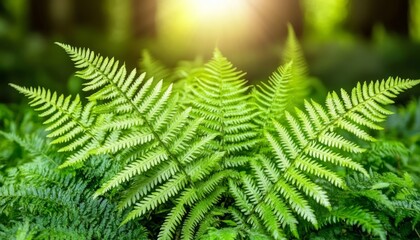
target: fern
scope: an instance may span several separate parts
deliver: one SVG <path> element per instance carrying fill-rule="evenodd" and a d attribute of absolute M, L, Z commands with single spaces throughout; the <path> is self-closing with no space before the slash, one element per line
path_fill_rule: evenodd
<path fill-rule="evenodd" d="M 347 177 L 346 181 L 350 189 L 346 191 L 332 190 L 335 197 L 334 201 L 338 201 L 334 210 L 320 216 L 322 226 L 326 230 L 333 229 L 334 225 L 344 228 L 351 226 L 357 226 L 362 230 L 373 235 L 379 236 L 381 239 L 394 238 L 398 238 L 403 239 L 412 238 L 416 235 L 409 236 L 411 231 L 418 225 L 419 208 L 420 210 L 419 194 L 417 189 L 413 188 L 413 183 L 408 173 L 401 178 L 392 173 L 378 174 L 370 172 L 369 177 L 359 174 Z"/>
<path fill-rule="evenodd" d="M 49 125 L 47 129 L 49 132 L 48 137 L 54 138 L 51 144 L 63 144 L 59 151 L 72 153 L 61 167 L 73 165 L 88 159 L 90 155 L 89 151 L 95 147 L 99 146 L 104 137 L 104 132 L 98 126 L 107 121 L 107 116 L 104 116 L 99 119 L 93 114 L 92 109 L 95 104 L 93 103 L 83 107 L 79 95 L 72 99 L 71 96 L 65 97 L 62 95 L 58 96 L 57 92 L 52 92 L 43 88 L 27 88 L 11 84 L 11 86 L 31 99 L 30 105 L 40 112 L 40 116 L 49 118 L 43 123 Z"/>
<path fill-rule="evenodd" d="M 196 91 L 194 91 L 194 99 L 191 103 L 195 117 L 204 119 L 203 124 L 203 131 L 209 134 L 217 134 L 217 138 L 215 150 L 225 152 L 230 155 L 236 156 L 240 153 L 252 148 L 255 143 L 254 137 L 256 136 L 255 128 L 251 120 L 255 114 L 255 110 L 249 105 L 247 101 L 250 97 L 246 94 L 248 87 L 245 86 L 246 82 L 242 78 L 244 74 L 233 67 L 231 63 L 216 50 L 212 59 L 205 67 L 202 74 L 198 77 Z"/>
<path fill-rule="evenodd" d="M 197 89 L 196 81 L 199 76 L 202 75 L 204 69 L 203 65 L 203 60 L 199 58 L 192 61 L 181 61 L 175 71 L 174 75 L 176 75 L 179 80 L 175 82 L 174 87 L 175 93 L 180 95 L 179 104 L 184 107 L 189 105 L 194 99 L 193 94 Z"/>
<path fill-rule="evenodd" d="M 272 157 L 264 156 L 259 159 L 266 163 L 250 162 L 253 173 L 242 178 L 244 189 L 240 195 L 235 191 L 236 198 L 240 206 L 247 205 L 254 205 L 251 213 L 245 212 L 263 220 L 266 228 L 275 238 L 280 230 L 275 226 L 288 225 L 296 237 L 296 216 L 291 215 L 291 212 L 317 226 L 318 222 L 313 208 L 304 196 L 310 197 L 323 206 L 329 209 L 331 205 L 326 191 L 311 178 L 315 176 L 322 178 L 334 185 L 341 188 L 345 186 L 344 182 L 335 172 L 328 169 L 331 164 L 346 167 L 367 174 L 361 165 L 346 157 L 342 152 L 360 152 L 364 150 L 338 134 L 336 129 L 342 129 L 364 140 L 374 140 L 362 127 L 366 127 L 375 129 L 380 128 L 374 123 L 382 121 L 389 112 L 377 103 L 391 103 L 389 97 L 418 83 L 399 79 L 387 79 L 389 80 L 368 84 L 359 85 L 351 91 L 351 96 L 345 91 L 341 90 L 341 98 L 334 92 L 328 95 L 326 102 L 327 109 L 315 102 L 305 102 L 306 111 L 296 109 L 296 117 L 286 111 L 285 115 L 286 121 L 282 124 L 273 119 L 274 132 L 267 131 L 265 135 L 272 151 Z M 277 213 L 270 209 L 275 209 L 283 212 Z M 278 216 L 290 216 L 286 219 Z M 280 202 L 284 205 L 274 205 Z"/>
<path fill-rule="evenodd" d="M 390 116 L 390 117 L 385 124 L 385 131 L 379 134 L 379 139 L 385 139 L 379 142 L 383 142 L 386 144 L 380 145 L 376 148 L 380 151 L 375 152 L 369 156 L 363 156 L 368 158 L 372 157 L 381 158 L 382 161 L 375 162 L 382 166 L 381 170 L 385 169 L 397 173 L 401 175 L 406 172 L 410 174 L 418 189 L 420 186 L 420 146 L 419 142 L 420 138 L 420 111 L 420 101 L 418 98 L 412 100 L 405 106 L 396 107 L 390 108 L 397 114 Z"/>
<path fill-rule="evenodd" d="M 325 220 L 325 224 L 338 223 L 336 222 L 342 221 L 348 225 L 361 227 L 363 231 L 365 231 L 376 236 L 378 236 L 382 239 L 386 239 L 386 233 L 383 228 L 380 222 L 373 214 L 368 211 L 355 207 L 349 208 L 343 208 L 333 209 L 331 212 L 331 216 Z"/>
<path fill-rule="evenodd" d="M 309 86 L 310 86 L 313 79 L 309 79 L 312 81 L 308 81 L 308 68 L 305 60 L 303 54 L 301 47 L 297 40 L 293 27 L 289 23 L 288 28 L 288 37 L 286 41 L 285 48 L 283 54 L 283 60 L 285 64 L 292 61 L 293 63 L 290 73 L 291 79 L 289 84 L 290 86 L 285 88 L 285 89 L 289 88 L 292 94 L 291 93 L 287 99 L 289 109 L 293 109 L 294 106 L 299 106 L 302 102 L 302 100 L 309 96 L 310 90 Z"/>
<path fill-rule="evenodd" d="M 261 85 L 256 87 L 253 93 L 256 105 L 259 112 L 256 119 L 257 123 L 262 131 L 271 125 L 271 119 L 274 115 L 276 119 L 281 119 L 289 105 L 291 100 L 288 98 L 293 98 L 291 83 L 291 74 L 293 63 L 291 62 L 282 67 L 280 67 L 277 71 L 273 73 L 269 80 L 267 85 L 264 81 Z"/>
<path fill-rule="evenodd" d="M 118 223 L 123 219 L 120 212 L 118 213 L 116 207 L 106 199 L 93 199 L 91 191 L 87 189 L 87 184 L 81 181 L 74 180 L 72 174 L 58 173 L 53 170 L 46 168 L 45 164 L 35 162 L 22 166 L 19 170 L 19 175 L 21 175 L 22 181 L 11 185 L 6 185 L 0 188 L 0 193 L 1 197 L 0 206 L 1 211 L 9 218 L 10 222 L 2 226 L 7 229 L 2 237 L 11 236 L 17 226 L 22 226 L 22 224 L 28 224 L 30 233 L 35 236 L 34 239 L 57 238 L 63 239 L 67 237 L 81 239 L 90 239 L 94 238 L 107 239 L 137 239 L 146 238 L 144 228 L 133 229 L 133 223 L 120 228 Z"/>
<path fill-rule="evenodd" d="M 399 167 L 400 168 L 407 165 L 410 160 L 411 156 L 411 152 L 402 142 L 385 140 L 380 140 L 371 144 L 369 149 L 365 153 L 361 155 L 355 156 L 355 158 L 359 157 L 360 159 L 358 161 L 378 172 L 382 172 L 391 171 L 396 173 L 400 173 Z"/>
<path fill-rule="evenodd" d="M 288 36 L 283 54 L 284 64 L 277 69 L 277 71 L 273 72 L 267 83 L 263 82 L 255 87 L 253 90 L 253 96 L 259 113 L 256 118 L 256 120 L 261 129 L 265 129 L 272 124 L 270 124 L 271 118 L 280 119 L 283 117 L 286 110 L 294 110 L 294 108 L 302 105 L 304 100 L 309 94 L 310 89 L 309 87 L 310 81 L 307 72 L 307 65 L 304 59 L 302 51 L 293 29 L 289 24 L 288 29 Z"/>
<path fill-rule="evenodd" d="M 21 146 L 24 152 L 30 153 L 24 158 L 32 158 L 33 160 L 21 165 L 13 171 L 9 171 L 6 181 L 0 188 L 0 234 L 1 238 L 6 238 L 24 236 L 34 239 L 61 239 L 65 238 L 82 239 L 100 238 L 105 239 L 119 239 L 146 238 L 146 231 L 132 224 L 120 228 L 118 223 L 123 220 L 122 214 L 118 212 L 116 206 L 106 199 L 92 199 L 93 191 L 87 187 L 97 185 L 96 179 L 83 180 L 83 178 L 75 178 L 75 172 L 58 171 L 55 169 L 61 161 L 60 156 L 54 153 L 55 149 L 48 146 L 44 139 L 34 137 L 24 138 L 16 133 L 0 132 L 4 136 Z"/>
<path fill-rule="evenodd" d="M 383 238 L 387 236 L 383 215 L 378 216 L 366 206 L 350 203 L 343 207 L 333 193 L 341 192 L 354 197 L 367 198 L 392 211 L 416 204 L 415 193 L 394 204 L 387 195 L 376 189 L 355 190 L 345 179 L 347 172 L 358 172 L 365 176 L 369 175 L 362 165 L 350 157 L 365 151 L 359 141 L 375 141 L 369 131 L 383 129 L 379 124 L 392 112 L 382 106 L 392 103 L 397 94 L 418 84 L 420 80 L 415 81 L 390 78 L 386 80 L 360 84 L 349 92 L 343 90 L 329 93 L 324 104 L 302 99 L 307 93 L 297 86 L 307 78 L 299 56 L 281 67 L 273 74 L 268 83 L 264 83 L 250 91 L 243 73 L 238 71 L 217 49 L 210 61 L 197 71 L 191 71 L 193 78 L 187 91 L 176 89 L 173 95 L 173 85 L 146 78 L 146 73 L 137 74 L 136 70 L 129 71 L 115 59 L 100 56 L 89 50 L 58 44 L 68 53 L 78 69 L 77 75 L 85 80 L 83 89 L 88 95 L 85 105 L 79 97 L 64 97 L 40 88 L 12 86 L 32 100 L 30 104 L 44 117 L 54 143 L 59 144 L 60 150 L 71 153 L 61 167 L 82 167 L 83 178 L 101 182 L 94 194 L 79 192 L 82 196 L 93 197 L 92 204 L 109 199 L 118 200 L 118 210 L 128 213 L 120 223 L 123 227 L 132 224 L 134 219 L 159 224 L 160 230 L 151 238 L 167 239 L 180 238 L 185 239 L 216 238 L 223 235 L 232 238 L 249 235 L 256 239 L 266 237 L 277 239 L 303 236 L 306 228 L 318 229 L 332 224 L 343 223 L 359 226 L 369 234 Z M 98 171 L 90 170 L 94 166 L 109 170 L 102 179 Z M 411 218 L 415 212 L 401 215 L 401 219 Z M 298 44 L 293 38 L 289 44 Z M 53 199 L 52 203 L 59 203 L 59 199 Z M 298 49 L 295 45 L 289 49 Z"/>
<path fill-rule="evenodd" d="M 217 204 L 214 200 L 206 203 L 207 199 L 200 200 L 202 196 L 214 194 L 216 200 L 224 191 L 215 188 L 216 184 L 229 175 L 229 171 L 213 174 L 215 167 L 221 159 L 224 153 L 208 155 L 203 149 L 216 136 L 211 134 L 198 138 L 196 136 L 201 119 L 190 119 L 190 108 L 180 111 L 172 102 L 176 102 L 176 98 L 170 98 L 171 85 L 165 90 L 161 90 L 161 82 L 154 84 L 151 79 L 140 86 L 144 78 L 144 74 L 135 79 L 135 70 L 126 78 L 125 66 L 119 67 L 117 62 L 98 56 L 94 57 L 93 53 L 70 47 L 66 45 L 61 45 L 66 51 L 72 55 L 77 67 L 84 69 L 79 72 L 79 76 L 87 80 L 85 90 L 101 89 L 89 97 L 89 101 L 98 101 L 97 112 L 116 112 L 112 117 L 112 127 L 106 125 L 101 128 L 109 132 L 118 131 L 117 137 L 105 141 L 102 146 L 90 151 L 95 154 L 111 154 L 127 163 L 127 167 L 106 183 L 98 190 L 96 196 L 127 182 L 136 187 L 133 193 L 130 189 L 120 205 L 123 209 L 136 204 L 134 208 L 127 216 L 123 223 L 143 215 L 165 203 L 171 198 L 175 199 L 173 209 L 162 226 L 161 239 L 170 238 L 173 232 L 179 223 L 179 219 L 187 215 L 186 222 L 192 222 L 191 226 L 184 231 L 183 235 L 189 235 L 195 227 L 194 222 L 202 216 L 202 211 L 199 215 L 195 215 L 194 208 L 187 214 L 184 205 Z M 139 145 L 143 148 L 139 151 L 120 151 L 129 148 L 134 148 Z M 128 121 L 132 122 L 128 125 L 124 124 Z M 128 126 L 130 131 L 125 131 Z M 141 189 L 136 188 L 141 184 Z"/>

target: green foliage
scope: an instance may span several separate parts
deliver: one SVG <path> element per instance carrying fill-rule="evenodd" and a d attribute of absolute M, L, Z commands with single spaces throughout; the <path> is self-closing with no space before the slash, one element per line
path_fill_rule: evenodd
<path fill-rule="evenodd" d="M 21 166 L 14 178 L 20 178 L 12 184 L 6 182 L 4 186 L 0 188 L 0 207 L 4 220 L 5 216 L 9 221 L 0 223 L 0 227 L 5 231 L 0 234 L 3 238 L 16 235 L 24 225 L 33 239 L 49 239 L 53 238 L 60 239 L 68 238 L 79 239 L 146 239 L 145 230 L 135 226 L 134 222 L 119 228 L 119 223 L 123 220 L 122 215 L 110 201 L 102 198 L 98 199 L 92 199 L 93 192 L 87 188 L 89 183 L 75 179 L 72 173 L 61 173 L 46 166 L 40 162 L 36 162 Z"/>
<path fill-rule="evenodd" d="M 420 81 L 395 78 L 367 83 L 359 83 L 350 91 L 330 92 L 322 104 L 308 98 L 306 68 L 296 40 L 292 36 L 289 41 L 287 62 L 274 73 L 267 82 L 254 87 L 246 83 L 243 72 L 238 71 L 217 49 L 210 61 L 203 66 L 189 68 L 181 84 L 163 83 L 160 79 L 146 78 L 146 73 L 137 74 L 136 70 L 129 71 L 115 59 L 103 57 L 88 49 L 75 48 L 65 44 L 58 44 L 69 54 L 77 69 L 77 76 L 83 79 L 87 98 L 65 96 L 40 88 L 28 88 L 10 84 L 31 100 L 30 104 L 44 118 L 52 142 L 65 156 L 64 162 L 58 161 L 61 170 L 44 168 L 30 171 L 29 175 L 42 173 L 44 177 L 34 182 L 40 187 L 35 191 L 20 177 L 2 190 L 4 196 L 16 197 L 17 203 L 26 204 L 31 212 L 46 210 L 44 214 L 56 214 L 57 206 L 70 206 L 82 201 L 87 208 L 72 209 L 68 219 L 94 208 L 106 216 L 100 220 L 121 224 L 121 228 L 97 229 L 107 237 L 141 223 L 148 227 L 151 238 L 166 239 L 286 239 L 310 236 L 311 231 L 318 231 L 323 236 L 334 236 L 336 227 L 361 229 L 367 236 L 385 239 L 397 225 L 414 218 L 412 230 L 418 222 L 418 194 L 406 174 L 403 179 L 391 174 L 376 175 L 365 170 L 362 163 L 353 157 L 368 152 L 382 159 L 380 154 L 365 148 L 368 142 L 375 141 L 370 131 L 383 129 L 380 125 L 391 112 L 383 106 L 392 103 L 397 94 L 417 85 Z M 32 220 L 20 219 L 20 225 L 10 227 L 13 231 L 32 234 Z M 13 202 L 3 202 L 2 214 L 11 215 Z M 47 226 L 70 226 L 68 231 L 79 235 L 67 222 L 52 223 Z M 84 233 L 94 236 L 90 229 L 95 225 L 83 225 L 84 218 L 80 218 Z M 41 199 L 32 206 L 27 201 L 34 195 Z M 152 75 L 158 75 L 161 69 L 150 64 Z M 18 168 L 18 174 L 26 175 L 25 168 Z M 383 209 L 390 210 L 389 214 L 380 213 Z"/>
<path fill-rule="evenodd" d="M 159 61 L 152 56 L 149 51 L 145 50 L 143 50 L 142 54 L 142 58 L 139 64 L 140 70 L 147 73 L 150 76 L 157 80 L 162 80 L 162 79 L 167 83 L 172 83 L 175 79 L 175 75 L 172 75 L 171 71 Z"/>
<path fill-rule="evenodd" d="M 49 158 L 53 151 L 43 152 L 47 148 L 43 147 L 46 135 L 44 130 L 40 128 L 41 124 L 38 120 L 39 119 L 33 111 L 25 106 L 14 105 L 8 106 L 4 105 L 0 105 L 0 166 L 0 184 L 2 178 L 7 175 L 7 171 L 18 166 L 31 161 L 32 157 L 37 157 L 42 155 Z M 32 142 L 37 143 L 38 144 L 28 144 Z"/>
<path fill-rule="evenodd" d="M 323 228 L 317 234 L 334 238 L 361 239 L 354 231 L 354 226 L 367 232 L 379 236 L 383 239 L 413 239 L 418 237 L 413 229 L 418 228 L 420 212 L 419 192 L 414 186 L 413 182 L 410 176 L 406 173 L 403 177 L 399 177 L 392 173 L 377 174 L 371 172 L 369 176 L 359 174 L 355 174 L 347 177 L 346 181 L 349 189 L 345 191 L 332 189 L 333 193 L 341 197 L 336 199 L 336 206 L 340 206 L 320 217 Z"/>
<path fill-rule="evenodd" d="M 420 1 L 416 0 L 410 0 L 410 23 L 409 27 L 410 33 L 410 37 L 414 40 L 418 42 L 420 41 L 420 18 L 418 14 L 417 13 L 420 9 Z"/>
<path fill-rule="evenodd" d="M 303 99 L 307 98 L 311 89 L 309 87 L 315 79 L 309 79 L 308 74 L 308 68 L 300 45 L 297 40 L 295 33 L 291 25 L 289 23 L 288 28 L 288 36 L 283 54 L 283 62 L 287 64 L 289 62 L 294 62 L 290 67 L 291 81 L 288 82 L 289 86 L 282 88 L 289 91 L 288 98 L 289 106 L 300 106 Z"/>
<path fill-rule="evenodd" d="M 420 98 L 411 100 L 405 107 L 393 107 L 392 110 L 397 113 L 391 116 L 390 116 L 386 123 L 386 130 L 384 134 L 389 138 L 398 138 L 402 141 L 408 144 L 416 143 L 420 141 L 420 137 L 418 133 L 420 132 Z"/>
<path fill-rule="evenodd" d="M 320 38 L 325 37 L 331 36 L 339 30 L 340 30 L 340 25 L 342 25 L 348 14 L 347 11 L 348 0 L 303 0 L 302 3 L 304 10 L 306 27 L 310 30 L 314 37 Z"/>
<path fill-rule="evenodd" d="M 0 184 L 0 238 L 4 239 L 14 237 L 18 239 L 133 239 L 146 239 L 146 231 L 133 223 L 120 227 L 119 223 L 123 220 L 123 215 L 111 201 L 103 198 L 97 199 L 92 198 L 93 192 L 91 188 L 96 188 L 98 183 L 92 174 L 90 180 L 72 171 L 61 171 L 56 168 L 62 160 L 56 150 L 45 142 L 45 138 L 27 137 L 22 137 L 16 133 L 0 132 L 12 143 L 18 145 L 26 154 L 21 156 L 27 161 L 14 168 L 9 168 Z"/>
<path fill-rule="evenodd" d="M 367 152 L 367 155 L 363 155 L 361 161 L 367 161 L 372 168 L 380 172 L 391 171 L 401 176 L 405 173 L 409 173 L 418 189 L 420 186 L 420 108 L 420 103 L 419 99 L 413 99 L 408 103 L 406 107 L 395 107 L 390 109 L 397 113 L 389 117 L 385 125 L 385 131 L 380 133 L 379 138 L 381 140 L 371 146 L 373 151 Z"/>

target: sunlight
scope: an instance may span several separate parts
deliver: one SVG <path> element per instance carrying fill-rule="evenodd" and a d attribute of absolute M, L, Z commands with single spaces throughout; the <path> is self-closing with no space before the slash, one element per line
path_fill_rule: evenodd
<path fill-rule="evenodd" d="M 195 18 L 203 21 L 216 20 L 220 21 L 224 19 L 221 18 L 229 18 L 232 14 L 236 14 L 240 13 L 244 11 L 246 6 L 246 0 L 188 0 L 186 4 L 190 7 L 191 13 L 193 13 L 194 17 Z"/>
<path fill-rule="evenodd" d="M 173 53 L 191 51 L 197 52 L 212 49 L 216 46 L 235 49 L 242 45 L 244 47 L 255 39 L 260 36 L 257 17 L 250 0 L 179 0 L 175 1 L 171 0 L 160 0 L 158 7 L 158 15 L 157 17 L 159 37 L 162 41 L 162 46 L 166 47 L 165 51 Z M 175 44 L 178 48 L 172 48 Z M 248 30 L 253 28 L 253 32 Z"/>

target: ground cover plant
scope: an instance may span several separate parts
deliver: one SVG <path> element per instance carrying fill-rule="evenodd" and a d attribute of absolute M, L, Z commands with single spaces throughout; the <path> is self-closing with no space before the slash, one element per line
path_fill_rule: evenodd
<path fill-rule="evenodd" d="M 384 129 L 381 124 L 392 112 L 386 108 L 398 94 L 419 84 L 420 80 L 406 80 L 398 78 L 359 83 L 349 91 L 330 92 L 321 103 L 309 97 L 311 86 L 302 54 L 294 35 L 290 32 L 283 64 L 264 82 L 251 86 L 244 79 L 245 74 L 237 69 L 216 49 L 210 61 L 203 65 L 185 64 L 174 72 L 180 75 L 174 83 L 154 78 L 149 73 L 168 75 L 168 71 L 149 59 L 148 72 L 138 74 L 136 70 L 128 71 L 125 66 L 113 58 L 103 57 L 86 48 L 79 48 L 59 43 L 76 65 L 78 77 L 84 79 L 83 90 L 85 96 L 65 96 L 41 87 L 11 86 L 29 99 L 29 105 L 44 119 L 48 140 L 42 130 L 23 132 L 18 123 L 3 121 L 4 129 L 0 135 L 19 153 L 10 153 L 4 158 L 15 159 L 15 166 L 2 167 L 0 182 L 0 236 L 15 236 L 20 239 L 143 239 L 277 239 L 312 238 L 316 239 L 405 238 L 418 238 L 418 223 L 420 219 L 420 196 L 417 183 L 408 172 L 390 169 L 388 159 L 402 157 L 418 159 L 404 143 L 395 144 L 375 139 L 376 131 Z"/>

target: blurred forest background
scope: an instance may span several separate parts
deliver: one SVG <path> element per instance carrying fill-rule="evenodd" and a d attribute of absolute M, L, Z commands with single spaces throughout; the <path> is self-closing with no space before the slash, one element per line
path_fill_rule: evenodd
<path fill-rule="evenodd" d="M 73 76 L 74 69 L 65 53 L 52 43 L 57 41 L 91 49 L 103 55 L 112 56 L 124 61 L 129 68 L 138 67 L 145 49 L 167 66 L 174 67 L 179 60 L 192 60 L 199 57 L 207 61 L 216 45 L 236 66 L 248 73 L 246 78 L 253 81 L 264 80 L 281 62 L 282 47 L 286 37 L 288 22 L 293 26 L 302 44 L 309 67 L 310 74 L 322 80 L 329 90 L 352 86 L 357 81 L 374 80 L 394 76 L 416 79 L 420 78 L 420 0 L 232 0 L 214 0 L 214 5 L 197 5 L 209 0 L 15 0 L 0 0 L 0 102 L 7 103 L 16 102 L 21 98 L 7 84 L 11 82 L 26 86 L 38 85 L 65 93 L 77 92 L 80 88 L 80 80 Z M 230 2 L 228 8 L 216 4 Z"/>

